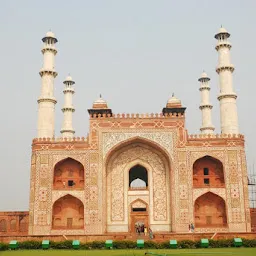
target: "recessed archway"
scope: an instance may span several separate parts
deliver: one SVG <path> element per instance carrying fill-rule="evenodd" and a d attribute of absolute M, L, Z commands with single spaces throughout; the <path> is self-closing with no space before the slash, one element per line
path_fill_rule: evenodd
<path fill-rule="evenodd" d="M 210 156 L 205 156 L 195 161 L 193 165 L 193 186 L 196 187 L 223 187 L 225 186 L 224 175 L 223 166 L 222 162 Z"/>
<path fill-rule="evenodd" d="M 3 220 L 0 220 L 0 232 L 7 232 L 7 221 L 5 219 L 1 219 Z"/>
<path fill-rule="evenodd" d="M 54 171 L 54 175 L 53 188 L 56 189 L 82 189 L 84 186 L 84 169 L 83 165 L 79 162 L 71 158 L 66 158 L 55 165 Z"/>
<path fill-rule="evenodd" d="M 84 226 L 84 206 L 82 202 L 78 199 L 77 198 L 70 195 L 67 195 L 59 199 L 53 204 L 52 211 L 52 228 L 55 229 L 82 229 Z"/>
<path fill-rule="evenodd" d="M 227 225 L 226 207 L 225 202 L 221 197 L 217 195 L 210 192 L 209 192 L 205 194 L 204 194 L 198 198 L 195 202 L 194 207 L 195 227 L 226 227 Z"/>
<path fill-rule="evenodd" d="M 146 189 L 148 186 L 148 173 L 146 168 L 141 165 L 137 164 L 129 170 L 129 188 L 132 189 Z"/>
<path fill-rule="evenodd" d="M 116 229 L 116 222 L 119 222 L 119 229 L 123 232 L 128 232 L 131 226 L 129 224 L 130 206 L 129 202 L 135 195 L 139 197 L 143 192 L 144 199 L 150 206 L 148 213 L 153 228 L 163 231 L 170 231 L 171 227 L 171 217 L 170 213 L 172 201 L 170 199 L 170 178 L 171 174 L 170 167 L 170 163 L 171 159 L 166 157 L 165 152 L 160 148 L 142 139 L 134 138 L 135 139 L 128 142 L 126 142 L 113 150 L 110 155 L 107 155 L 106 169 L 106 180 L 107 224 L 107 232 L 114 232 Z M 143 191 L 132 191 L 130 184 L 138 181 L 135 179 L 140 179 L 144 184 Z M 142 170 L 140 175 L 137 176 L 133 175 L 138 167 Z"/>
<path fill-rule="evenodd" d="M 10 219 L 10 231 L 16 231 L 16 223 L 17 223 L 16 219 L 12 219 L 11 221 Z"/>

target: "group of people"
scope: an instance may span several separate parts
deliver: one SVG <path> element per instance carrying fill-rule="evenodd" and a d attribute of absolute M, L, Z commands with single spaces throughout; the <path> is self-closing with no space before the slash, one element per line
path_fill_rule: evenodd
<path fill-rule="evenodd" d="M 150 239 L 153 239 L 153 233 L 151 229 L 146 227 L 143 223 L 139 224 L 141 223 L 137 224 L 136 222 L 135 226 L 135 230 L 138 235 L 144 234 L 146 236 L 149 234 Z"/>
<path fill-rule="evenodd" d="M 149 234 L 150 239 L 153 239 L 153 233 L 151 229 L 146 227 L 143 223 L 136 223 L 135 226 L 135 230 L 138 235 L 144 234 L 146 236 Z M 189 232 L 193 232 L 192 233 L 195 231 L 195 227 L 193 223 L 190 223 L 189 226 Z"/>

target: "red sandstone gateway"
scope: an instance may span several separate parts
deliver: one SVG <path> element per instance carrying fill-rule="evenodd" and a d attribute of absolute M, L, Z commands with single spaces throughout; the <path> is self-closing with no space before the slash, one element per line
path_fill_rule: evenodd
<path fill-rule="evenodd" d="M 65 103 L 63 108 L 64 118 L 61 138 L 54 138 L 54 115 L 56 100 L 54 96 L 54 79 L 57 74 L 54 68 L 54 59 L 57 52 L 55 46 L 57 40 L 51 31 L 43 38 L 44 46 L 42 52 L 44 56 L 44 64 L 40 74 L 42 78 L 42 86 L 41 95 L 38 100 L 38 136 L 33 141 L 32 147 L 30 201 L 29 212 L 0 213 L 0 232 L 1 240 L 5 241 L 9 236 L 26 235 L 24 239 L 51 236 L 56 240 L 61 239 L 62 235 L 80 237 L 80 241 L 98 239 L 128 239 L 136 237 L 139 228 L 153 231 L 155 239 L 163 239 L 172 238 L 175 234 L 175 239 L 196 238 L 208 237 L 223 238 L 233 237 L 234 233 L 243 232 L 239 237 L 253 237 L 251 230 L 255 231 L 255 210 L 249 208 L 247 173 L 244 145 L 244 136 L 239 134 L 236 103 L 236 94 L 234 93 L 231 79 L 234 68 L 230 61 L 230 51 L 231 45 L 228 40 L 230 35 L 223 27 L 216 35 L 217 42 L 216 49 L 219 54 L 219 62 L 216 70 L 220 77 L 220 93 L 218 97 L 221 113 L 221 135 L 215 134 L 211 116 L 212 106 L 209 102 L 210 87 L 209 83 L 210 79 L 205 72 L 199 77 L 201 97 L 202 124 L 199 135 L 189 135 L 185 127 L 185 108 L 173 94 L 160 114 L 114 114 L 102 97 L 95 101 L 92 108 L 88 110 L 90 117 L 89 133 L 87 137 L 75 138 L 72 123 L 72 116 L 74 109 L 72 102 L 74 80 L 69 76 L 64 80 Z"/>

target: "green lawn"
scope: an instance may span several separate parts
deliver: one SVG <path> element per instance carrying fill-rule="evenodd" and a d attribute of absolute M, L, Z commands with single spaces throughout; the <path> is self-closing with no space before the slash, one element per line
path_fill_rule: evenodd
<path fill-rule="evenodd" d="M 240 256 L 256 256 L 256 248 L 219 248 L 217 249 L 178 249 L 166 250 L 168 249 L 158 250 L 151 249 L 145 250 L 140 249 L 128 250 L 71 250 L 44 250 L 46 251 L 38 250 L 30 250 L 4 251 L 0 252 L 0 256 L 109 256 L 140 256 L 145 255 L 145 252 L 153 252 L 162 255 L 169 255 L 173 256 L 177 255 L 184 256 L 205 256 L 203 255 L 212 256 L 233 256 L 231 255 Z"/>

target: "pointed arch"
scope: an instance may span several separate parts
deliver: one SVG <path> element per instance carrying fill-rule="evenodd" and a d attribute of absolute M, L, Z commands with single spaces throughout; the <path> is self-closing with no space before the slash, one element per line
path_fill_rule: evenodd
<path fill-rule="evenodd" d="M 10 231 L 16 231 L 17 227 L 17 223 L 16 219 L 11 219 L 10 222 Z"/>
<path fill-rule="evenodd" d="M 129 173 L 129 188 L 132 189 L 146 189 L 148 186 L 148 172 L 146 168 L 141 164 L 137 164 L 130 168 Z"/>
<path fill-rule="evenodd" d="M 130 228 L 126 225 L 130 221 L 130 208 L 129 195 L 137 193 L 136 191 L 129 191 L 129 170 L 133 167 L 138 164 L 146 168 L 148 175 L 148 186 L 147 191 L 144 192 L 146 196 L 150 206 L 148 210 L 148 221 L 156 221 L 156 225 L 162 221 L 170 225 L 171 221 L 171 217 L 170 212 L 172 208 L 168 206 L 174 203 L 170 200 L 171 196 L 171 184 L 173 184 L 174 176 L 172 175 L 171 164 L 171 160 L 164 150 L 159 146 L 147 141 L 143 138 L 138 138 L 134 137 L 112 148 L 113 150 L 107 156 L 105 160 L 105 170 L 104 174 L 106 178 L 104 185 L 106 208 L 106 215 L 107 231 L 112 233 L 115 228 L 115 222 L 119 221 L 123 232 L 127 232 Z M 155 193 L 155 191 L 159 191 L 159 193 Z"/>
<path fill-rule="evenodd" d="M 76 191 L 74 190 L 68 191 L 64 190 L 66 191 L 59 191 L 58 193 L 54 193 L 52 196 L 52 204 L 53 204 L 59 199 L 67 195 L 70 195 L 74 197 L 79 199 L 79 200 L 83 202 L 84 200 L 84 192 L 82 191 L 78 191 L 80 190 Z"/>
<path fill-rule="evenodd" d="M 145 212 L 149 211 L 148 210 L 148 204 L 143 200 L 139 198 L 130 203 L 130 208 L 132 213 L 133 209 L 145 209 Z"/>
<path fill-rule="evenodd" d="M 68 158 L 63 159 L 57 163 L 56 163 L 54 167 L 53 182 L 53 189 L 61 190 L 66 189 L 82 189 L 84 186 L 84 167 L 82 163 L 70 157 L 66 157 Z"/>
<path fill-rule="evenodd" d="M 1 219 L 0 222 L 0 232 L 7 232 L 7 221 L 5 219 Z"/>
<path fill-rule="evenodd" d="M 208 155 L 206 155 L 202 157 L 197 159 L 193 164 L 193 186 L 196 187 L 223 187 L 225 186 L 224 173 L 224 168 L 222 162 L 216 158 L 213 157 Z"/>
<path fill-rule="evenodd" d="M 196 199 L 194 205 L 194 218 L 195 226 L 196 228 L 201 227 L 209 228 L 212 227 L 226 227 L 227 225 L 226 203 L 225 202 L 222 197 L 219 196 L 211 192 L 207 192 Z"/>
<path fill-rule="evenodd" d="M 52 207 L 52 228 L 55 229 L 65 229 L 63 230 L 72 229 L 83 229 L 84 225 L 84 205 L 81 200 L 69 194 L 68 194 L 64 196 L 55 201 Z"/>
<path fill-rule="evenodd" d="M 171 156 L 167 150 L 158 143 L 153 141 L 149 139 L 138 136 L 134 136 L 134 137 L 124 140 L 118 143 L 114 146 L 109 149 L 105 157 L 105 159 L 104 161 L 106 166 L 110 161 L 111 159 L 116 153 L 121 151 L 128 146 L 137 144 L 146 145 L 151 148 L 158 152 L 159 156 L 164 157 L 168 162 L 171 166 Z"/>

